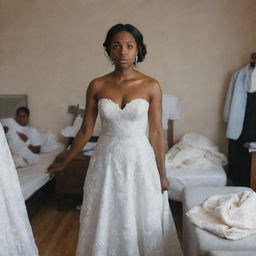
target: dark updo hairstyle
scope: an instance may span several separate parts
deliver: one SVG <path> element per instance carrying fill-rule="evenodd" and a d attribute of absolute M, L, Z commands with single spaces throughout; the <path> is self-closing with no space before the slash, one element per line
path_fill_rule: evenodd
<path fill-rule="evenodd" d="M 105 43 L 104 41 L 103 46 L 109 57 L 111 53 L 111 43 L 112 39 L 116 34 L 120 32 L 125 31 L 129 32 L 134 38 L 137 44 L 138 52 L 138 62 L 142 62 L 144 59 L 147 53 L 146 46 L 143 41 L 143 36 L 139 30 L 137 28 L 130 24 L 116 24 L 110 28 L 106 36 Z"/>

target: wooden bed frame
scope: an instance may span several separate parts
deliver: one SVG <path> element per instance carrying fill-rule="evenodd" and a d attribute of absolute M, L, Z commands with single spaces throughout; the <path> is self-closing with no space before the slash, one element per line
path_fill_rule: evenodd
<path fill-rule="evenodd" d="M 167 135 L 168 149 L 170 149 L 174 144 L 174 129 L 173 131 L 174 120 L 168 120 L 168 124 Z"/>

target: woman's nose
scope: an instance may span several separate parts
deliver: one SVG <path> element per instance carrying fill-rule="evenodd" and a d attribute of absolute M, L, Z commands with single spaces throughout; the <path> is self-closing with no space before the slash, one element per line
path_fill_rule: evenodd
<path fill-rule="evenodd" d="M 121 49 L 121 53 L 122 57 L 124 55 L 126 55 L 126 51 L 125 47 L 122 47 Z"/>

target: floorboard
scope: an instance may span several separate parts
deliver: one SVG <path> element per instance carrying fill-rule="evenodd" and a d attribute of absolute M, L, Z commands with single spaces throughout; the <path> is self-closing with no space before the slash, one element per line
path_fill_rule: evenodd
<path fill-rule="evenodd" d="M 61 211 L 57 211 L 56 202 L 54 197 L 48 199 L 42 206 L 36 215 L 31 218 L 31 224 L 37 246 L 39 250 L 39 256 L 74 256 L 75 254 L 78 237 L 79 225 L 79 217 L 80 211 L 76 210 L 75 206 L 74 201 L 68 199 Z M 179 239 L 181 239 L 182 233 L 182 223 L 181 204 L 176 202 L 171 201 L 170 204 L 176 226 Z"/>

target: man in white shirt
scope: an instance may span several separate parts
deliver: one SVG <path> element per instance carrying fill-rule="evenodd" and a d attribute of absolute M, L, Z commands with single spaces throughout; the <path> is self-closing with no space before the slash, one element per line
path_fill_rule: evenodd
<path fill-rule="evenodd" d="M 16 111 L 16 119 L 17 123 L 24 127 L 24 133 L 21 133 L 17 132 L 19 136 L 25 143 L 28 147 L 33 153 L 40 153 L 41 147 L 41 140 L 40 135 L 37 129 L 30 126 L 28 126 L 29 122 L 29 118 L 30 112 L 28 108 L 26 107 L 19 107 Z"/>

